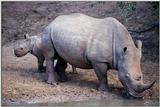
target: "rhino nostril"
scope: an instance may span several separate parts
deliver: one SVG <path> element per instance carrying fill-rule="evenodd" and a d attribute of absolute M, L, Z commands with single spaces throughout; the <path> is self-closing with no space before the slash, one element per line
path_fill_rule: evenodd
<path fill-rule="evenodd" d="M 140 81 L 141 80 L 141 76 L 137 76 L 136 75 L 135 80 Z"/>

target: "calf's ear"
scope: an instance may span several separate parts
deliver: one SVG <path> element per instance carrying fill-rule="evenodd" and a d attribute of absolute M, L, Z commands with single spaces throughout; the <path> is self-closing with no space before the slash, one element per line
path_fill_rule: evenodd
<path fill-rule="evenodd" d="M 29 34 L 25 34 L 24 37 L 25 39 L 29 39 L 30 38 Z"/>

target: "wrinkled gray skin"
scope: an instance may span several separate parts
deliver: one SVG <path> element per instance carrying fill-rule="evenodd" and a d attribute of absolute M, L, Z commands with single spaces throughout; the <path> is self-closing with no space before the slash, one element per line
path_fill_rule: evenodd
<path fill-rule="evenodd" d="M 115 19 L 110 17 L 102 19 L 93 18 L 79 13 L 68 15 L 63 15 L 58 17 L 50 24 L 46 28 L 42 33 L 42 49 L 44 56 L 46 60 L 46 69 L 48 73 L 48 83 L 53 84 L 57 82 L 55 74 L 55 68 L 53 68 L 54 63 L 53 59 L 57 53 L 61 58 L 60 62 L 64 63 L 60 65 L 63 69 L 63 65 L 68 62 L 72 65 L 79 68 L 87 69 L 91 69 L 93 68 L 97 76 L 99 81 L 99 85 L 98 90 L 104 91 L 108 90 L 107 71 L 112 68 L 117 70 L 119 78 L 127 92 L 131 95 L 135 97 L 142 97 L 142 92 L 152 87 L 155 82 L 148 84 L 143 84 L 143 77 L 140 65 L 141 55 L 141 48 L 142 44 L 141 41 L 137 41 L 136 47 L 129 33 L 126 29 L 120 22 Z"/>
<path fill-rule="evenodd" d="M 20 41 L 21 42 L 17 43 L 17 47 L 16 45 L 14 49 L 15 56 L 20 57 L 24 56 L 28 53 L 30 53 L 35 56 L 37 57 L 38 69 L 38 70 L 40 73 L 45 72 L 46 67 L 45 69 L 44 64 L 45 58 L 44 56 L 41 50 L 42 50 L 41 47 L 41 34 L 40 34 L 36 36 L 31 36 L 30 38 L 28 34 L 26 34 L 25 37 L 25 39 Z M 64 81 L 68 80 L 68 79 L 65 74 L 62 73 L 62 74 L 58 72 L 59 68 L 57 66 L 56 70 L 57 69 L 56 71 L 60 77 L 60 81 Z M 73 73 L 77 73 L 76 68 L 72 66 Z M 58 63 L 55 65 L 58 66 Z"/>

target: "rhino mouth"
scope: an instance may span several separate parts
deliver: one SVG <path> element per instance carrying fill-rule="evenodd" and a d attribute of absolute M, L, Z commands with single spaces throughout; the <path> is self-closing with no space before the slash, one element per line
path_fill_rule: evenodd
<path fill-rule="evenodd" d="M 126 82 L 121 81 L 121 82 L 126 90 L 129 94 L 130 95 L 135 98 L 142 98 L 143 96 L 143 92 L 148 89 L 149 89 L 155 84 L 156 80 L 155 80 L 152 82 L 147 84 L 143 84 L 145 83 L 135 85 L 126 83 Z"/>
<path fill-rule="evenodd" d="M 14 55 L 17 57 L 21 57 L 21 55 L 17 54 Z"/>
<path fill-rule="evenodd" d="M 129 95 L 130 95 L 134 98 L 142 98 L 143 96 L 143 92 L 139 92 L 132 88 L 126 88 L 127 91 Z"/>
<path fill-rule="evenodd" d="M 18 52 L 14 51 L 14 55 L 17 57 L 21 57 L 20 53 L 19 55 Z"/>
<path fill-rule="evenodd" d="M 142 98 L 143 96 L 143 92 L 139 92 L 135 89 L 132 87 L 127 85 L 126 83 L 122 82 L 123 85 L 125 89 L 130 96 L 130 97 L 137 98 Z"/>
<path fill-rule="evenodd" d="M 22 53 L 18 51 L 14 51 L 14 55 L 17 57 L 21 57 L 25 55 L 23 54 Z"/>

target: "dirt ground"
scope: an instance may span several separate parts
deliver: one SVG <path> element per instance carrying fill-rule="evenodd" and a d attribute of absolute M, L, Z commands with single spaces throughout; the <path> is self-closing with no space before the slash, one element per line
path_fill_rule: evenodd
<path fill-rule="evenodd" d="M 143 2 L 137 3 L 136 12 L 129 17 L 125 18 L 120 10 L 117 6 L 117 2 L 44 2 L 3 2 L 2 5 L 2 70 L 2 105 L 11 105 L 34 104 L 40 104 L 45 105 L 49 102 L 56 103 L 56 104 L 65 102 L 82 101 L 88 101 L 107 100 L 111 101 L 114 99 L 125 99 L 125 92 L 121 84 L 118 79 L 116 71 L 112 70 L 109 71 L 108 81 L 111 88 L 111 92 L 103 92 L 97 91 L 98 81 L 96 76 L 93 70 L 89 70 L 77 69 L 78 74 L 71 74 L 72 70 L 69 64 L 66 71 L 68 76 L 71 80 L 67 82 L 59 83 L 59 86 L 54 87 L 44 82 L 46 78 L 46 73 L 37 73 L 37 67 L 36 58 L 30 54 L 20 58 L 15 57 L 13 53 L 13 48 L 17 41 L 23 38 L 24 32 L 28 32 L 30 35 L 34 35 L 42 31 L 42 29 L 46 26 L 57 16 L 63 14 L 67 14 L 75 12 L 80 12 L 92 16 L 99 18 L 102 18 L 111 16 L 116 18 L 125 25 L 127 29 L 138 30 L 145 29 L 149 27 L 151 22 L 159 22 L 158 19 L 157 13 L 152 9 L 152 5 L 148 2 Z M 142 64 L 141 64 L 145 82 L 150 82 L 156 79 L 157 81 L 155 85 L 144 93 L 144 100 L 151 99 L 159 99 L 159 46 L 159 26 L 148 31 L 139 34 L 131 32 L 133 38 L 142 40 L 143 44 L 143 51 Z"/>
<path fill-rule="evenodd" d="M 111 87 L 111 92 L 101 92 L 97 91 L 98 81 L 96 76 L 93 70 L 89 70 L 77 69 L 78 73 L 79 74 L 72 74 L 72 70 L 70 65 L 68 65 L 68 67 L 66 71 L 68 76 L 71 80 L 67 82 L 60 83 L 58 86 L 54 87 L 44 82 L 46 78 L 46 73 L 38 73 L 37 70 L 36 58 L 30 54 L 27 54 L 26 56 L 19 58 L 15 57 L 13 52 L 13 48 L 15 43 L 11 43 L 2 47 L 2 104 L 5 105 L 27 104 L 42 103 L 52 102 L 53 103 L 58 103 L 76 101 L 97 100 L 101 100 L 101 99 L 105 100 L 112 99 L 123 98 L 124 96 L 124 91 L 121 84 L 118 79 L 116 71 L 111 70 L 110 69 L 108 78 L 110 87 Z M 145 82 L 149 82 L 153 80 L 154 79 L 158 80 L 159 77 L 157 72 L 158 68 L 158 64 L 157 63 L 149 62 L 145 62 L 143 63 L 142 64 L 142 69 L 144 74 Z M 157 99 L 159 96 L 158 92 L 159 90 L 159 85 L 158 81 L 157 82 L 154 86 L 154 87 L 144 93 L 145 94 L 144 99 Z M 151 72 L 146 72 L 149 70 Z"/>

